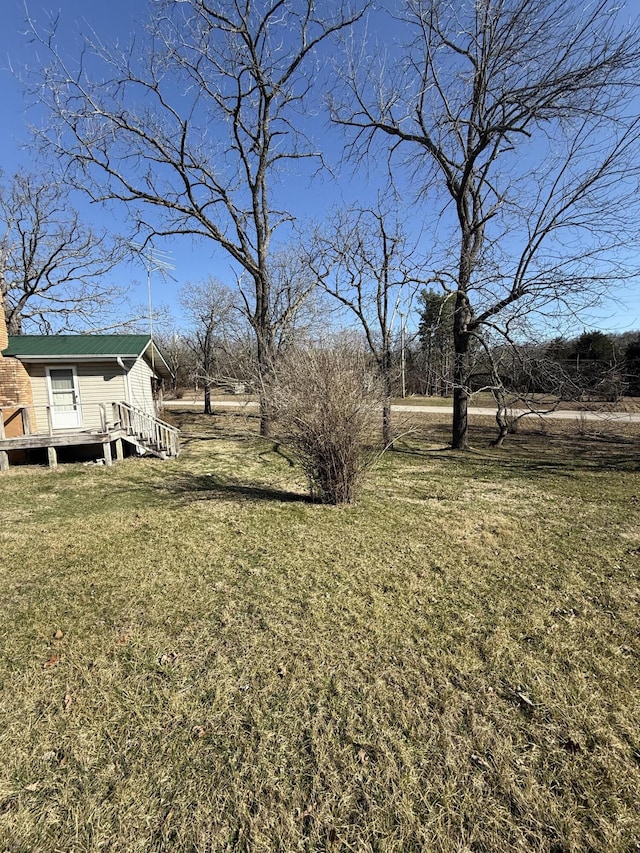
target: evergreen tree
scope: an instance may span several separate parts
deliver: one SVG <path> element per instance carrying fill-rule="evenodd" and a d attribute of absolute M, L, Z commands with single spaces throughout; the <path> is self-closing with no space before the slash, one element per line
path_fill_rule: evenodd
<path fill-rule="evenodd" d="M 454 301 L 444 294 L 431 290 L 423 289 L 419 295 L 419 300 L 421 304 L 418 336 L 424 361 L 425 377 L 425 393 L 429 395 L 438 395 L 445 396 L 451 393 L 453 385 L 453 364 L 454 352 L 453 345 Z"/>

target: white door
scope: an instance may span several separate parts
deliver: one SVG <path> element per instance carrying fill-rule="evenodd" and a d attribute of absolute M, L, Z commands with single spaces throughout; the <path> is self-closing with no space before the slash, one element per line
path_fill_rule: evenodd
<path fill-rule="evenodd" d="M 49 384 L 49 389 L 52 419 L 52 425 L 54 429 L 71 429 L 81 427 L 82 421 L 77 375 L 75 369 L 71 368 L 51 368 L 47 369 Z"/>

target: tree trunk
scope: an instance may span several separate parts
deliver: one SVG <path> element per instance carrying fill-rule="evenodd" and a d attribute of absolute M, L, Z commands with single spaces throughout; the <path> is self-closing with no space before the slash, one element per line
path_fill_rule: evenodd
<path fill-rule="evenodd" d="M 427 359 L 427 367 L 426 371 L 427 379 L 427 387 L 426 392 L 428 396 L 434 395 L 436 384 L 433 379 L 432 346 L 431 334 L 428 340 L 426 359 Z"/>
<path fill-rule="evenodd" d="M 382 420 L 382 434 L 384 447 L 388 449 L 393 449 L 393 435 L 391 421 L 391 401 L 392 391 L 391 368 L 391 357 L 389 353 L 385 358 L 385 363 L 382 368 L 382 377 L 384 389 L 384 394 Z"/>
<path fill-rule="evenodd" d="M 204 414 L 208 415 L 212 415 L 211 398 L 211 387 L 209 382 L 205 380 L 204 387 Z"/>
<path fill-rule="evenodd" d="M 469 327 L 472 317 L 471 307 L 468 296 L 468 291 L 473 262 L 473 237 L 463 229 L 463 238 L 461 248 L 456 299 L 453 321 L 453 339 L 454 349 L 453 382 L 454 387 L 452 433 L 452 449 L 469 451 L 468 428 L 468 403 L 470 391 L 470 342 Z"/>
<path fill-rule="evenodd" d="M 509 424 L 507 410 L 506 406 L 498 402 L 498 408 L 496 414 L 496 422 L 498 426 L 498 435 L 491 443 L 492 446 L 497 447 L 502 447 L 505 439 L 509 432 Z"/>
<path fill-rule="evenodd" d="M 499 377 L 497 371 L 494 366 L 494 381 L 496 385 L 492 392 L 497 407 L 496 416 L 496 422 L 498 426 L 498 436 L 491 442 L 491 446 L 498 447 L 502 446 L 506 437 L 509 433 L 509 418 L 507 402 L 507 398 L 503 387 L 500 383 Z"/>
<path fill-rule="evenodd" d="M 8 334 L 12 336 L 18 336 L 22 335 L 22 318 L 20 313 L 16 309 L 12 312 L 8 311 L 8 303 L 5 303 L 5 312 L 7 319 L 7 326 Z"/>
<path fill-rule="evenodd" d="M 468 433 L 468 393 L 466 388 L 456 385 L 454 389 L 453 404 L 452 439 L 452 448 L 458 450 L 469 450 Z"/>
<path fill-rule="evenodd" d="M 260 436 L 267 438 L 272 436 L 274 418 L 271 397 L 271 391 L 273 368 L 273 362 L 271 356 L 266 356 L 263 348 L 259 346 L 258 351 L 259 398 L 260 414 Z"/>
<path fill-rule="evenodd" d="M 274 359 L 272 350 L 263 344 L 258 335 L 258 346 L 257 350 L 258 360 L 259 399 L 260 411 L 260 436 L 267 438 L 271 437 L 273 430 L 273 423 L 274 419 L 271 398 L 271 389 L 274 366 Z"/>
<path fill-rule="evenodd" d="M 386 449 L 393 449 L 393 437 L 391 425 L 391 400 L 389 396 L 385 396 L 383 403 L 383 413 L 382 417 L 383 421 L 383 427 L 382 431 L 383 435 L 383 444 Z"/>
<path fill-rule="evenodd" d="M 268 438 L 272 435 L 274 418 L 271 400 L 271 391 L 272 379 L 275 367 L 275 355 L 274 332 L 271 314 L 271 283 L 266 270 L 266 248 L 262 246 L 261 251 L 263 264 L 261 271 L 254 274 L 254 282 L 256 301 L 256 306 L 252 324 L 256 336 L 257 354 L 257 370 L 259 386 L 260 421 L 260 433 L 262 437 Z"/>
<path fill-rule="evenodd" d="M 454 344 L 455 348 L 453 372 L 454 389 L 453 396 L 452 448 L 458 450 L 469 450 L 468 429 L 469 373 L 469 336 L 466 330 L 466 321 L 457 317 L 454 326 Z"/>

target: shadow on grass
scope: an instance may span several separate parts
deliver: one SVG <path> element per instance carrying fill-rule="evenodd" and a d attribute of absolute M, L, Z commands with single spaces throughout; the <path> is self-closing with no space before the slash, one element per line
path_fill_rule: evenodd
<path fill-rule="evenodd" d="M 278 441 L 273 441 L 272 446 L 259 454 L 259 458 L 263 459 L 267 457 L 269 453 L 273 453 L 283 459 L 291 468 L 295 466 L 296 463 L 294 458 L 288 454 L 286 448 Z"/>
<path fill-rule="evenodd" d="M 210 415 L 206 415 L 201 412 L 189 411 L 172 413 L 170 423 L 181 430 L 180 443 L 182 448 L 191 443 L 229 439 L 234 440 L 245 440 L 258 437 L 257 429 L 248 427 L 249 422 L 253 426 L 260 421 L 253 413 L 234 412 L 228 413 L 217 413 Z"/>
<path fill-rule="evenodd" d="M 180 448 L 183 450 L 191 445 L 196 445 L 204 443 L 222 442 L 226 441 L 243 442 L 255 441 L 255 437 L 242 432 L 234 433 L 230 431 L 222 432 L 215 434 L 188 434 L 180 436 Z"/>
<path fill-rule="evenodd" d="M 211 442 L 222 442 L 231 440 L 238 443 L 242 442 L 254 445 L 259 440 L 267 445 L 258 453 L 258 457 L 262 460 L 266 459 L 270 454 L 274 454 L 284 460 L 291 469 L 296 466 L 296 460 L 287 451 L 286 447 L 279 441 L 274 439 L 260 439 L 256 436 L 245 432 L 232 433 L 227 430 L 218 434 L 195 435 L 187 435 L 181 441 L 181 446 L 182 450 L 199 444 Z"/>
<path fill-rule="evenodd" d="M 185 475 L 177 479 L 162 484 L 162 489 L 171 493 L 188 496 L 194 501 L 199 500 L 244 499 L 256 501 L 270 501 L 307 504 L 314 503 L 309 495 L 282 489 L 254 484 L 245 484 L 226 481 L 212 474 L 204 475 Z"/>
<path fill-rule="evenodd" d="M 486 471 L 501 472 L 503 476 L 541 476 L 548 475 L 570 477 L 579 473 L 616 471 L 635 472 L 640 470 L 640 456 L 637 451 L 637 443 L 629 439 L 606 436 L 575 438 L 553 436 L 519 435 L 510 437 L 509 441 L 503 448 L 481 447 L 480 442 L 468 452 L 454 451 L 449 446 L 429 447 L 413 446 L 409 443 L 395 448 L 393 452 L 415 458 L 431 459 L 468 468 L 470 474 L 476 474 L 475 469 L 482 468 Z"/>

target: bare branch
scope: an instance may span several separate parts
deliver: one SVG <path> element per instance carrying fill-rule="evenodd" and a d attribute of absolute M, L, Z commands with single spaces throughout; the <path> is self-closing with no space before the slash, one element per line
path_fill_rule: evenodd
<path fill-rule="evenodd" d="M 43 332 L 75 331 L 95 327 L 104 321 L 104 314 L 123 294 L 107 277 L 125 255 L 124 247 L 104 232 L 98 233 L 83 225 L 80 214 L 70 206 L 68 194 L 62 186 L 49 179 L 41 179 L 29 174 L 19 174 L 0 190 L 0 294 L 3 299 L 10 333 L 19 334 L 30 328 Z"/>
<path fill-rule="evenodd" d="M 441 277 L 453 279 L 456 302 L 454 318 L 455 368 L 453 446 L 468 447 L 466 410 L 470 389 L 470 345 L 489 325 L 505 329 L 510 317 L 578 309 L 579 303 L 593 304 L 605 288 L 616 288 L 636 273 L 640 131 L 635 100 L 640 78 L 640 28 L 637 17 L 629 23 L 613 0 L 600 0 L 586 5 L 574 0 L 461 0 L 405 0 L 394 20 L 402 41 L 394 65 L 371 50 L 349 65 L 345 75 L 345 93 L 331 100 L 333 120 L 352 132 L 351 155 L 375 154 L 377 143 L 387 146 L 392 171 L 407 167 L 418 197 L 451 237 L 442 247 Z"/>
<path fill-rule="evenodd" d="M 324 2 L 320 16 L 313 0 L 275 0 L 251 3 L 157 0 L 145 45 L 133 44 L 127 51 L 108 49 L 95 36 L 86 38 L 85 54 L 74 66 L 67 63 L 56 46 L 55 34 L 32 29 L 51 60 L 36 76 L 31 87 L 54 121 L 40 134 L 48 150 L 66 162 L 70 179 L 94 199 L 123 202 L 137 232 L 144 234 L 189 234 L 207 238 L 226 252 L 253 288 L 251 325 L 256 335 L 258 361 L 266 379 L 274 359 L 277 331 L 271 324 L 270 244 L 279 228 L 294 218 L 291 209 L 275 200 L 275 184 L 284 167 L 315 155 L 315 149 L 302 133 L 299 117 L 308 106 L 319 46 L 360 19 L 367 0 L 350 8 L 346 0 Z M 264 410 L 262 429 L 268 433 L 268 416 Z"/>
<path fill-rule="evenodd" d="M 390 211 L 388 203 L 380 199 L 376 207 L 364 208 L 354 207 L 338 212 L 324 230 L 315 232 L 305 260 L 323 289 L 356 319 L 365 336 L 368 348 L 375 361 L 385 392 L 385 404 L 383 408 L 383 439 L 385 446 L 392 446 L 390 410 L 393 383 L 392 358 L 394 327 L 401 314 L 408 315 L 418 286 L 426 283 L 423 272 L 425 260 L 419 257 L 415 245 L 411 245 L 396 215 Z"/>

